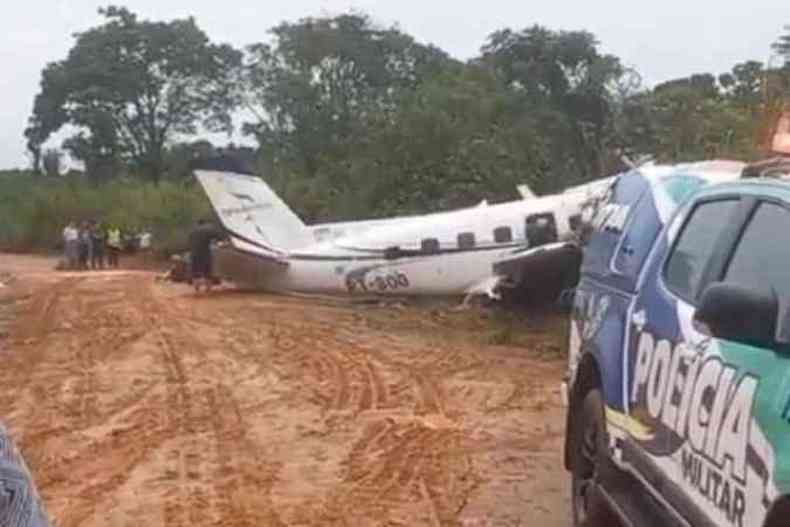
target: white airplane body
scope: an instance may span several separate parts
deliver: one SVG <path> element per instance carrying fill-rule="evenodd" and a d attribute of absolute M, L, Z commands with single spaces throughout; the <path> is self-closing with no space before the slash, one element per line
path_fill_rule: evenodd
<path fill-rule="evenodd" d="M 523 187 L 518 190 L 529 198 L 491 206 L 484 202 L 476 207 L 427 215 L 306 226 L 259 177 L 221 171 L 195 171 L 230 238 L 231 247 L 215 251 L 216 274 L 243 286 L 277 292 L 420 295 L 462 295 L 485 294 L 497 298 L 496 289 L 507 277 L 494 273 L 494 265 L 507 260 L 529 257 L 530 249 L 541 251 L 565 248 L 574 238 L 574 229 L 580 221 L 583 206 L 590 198 L 589 188 L 546 197 L 532 197 L 530 191 Z"/>

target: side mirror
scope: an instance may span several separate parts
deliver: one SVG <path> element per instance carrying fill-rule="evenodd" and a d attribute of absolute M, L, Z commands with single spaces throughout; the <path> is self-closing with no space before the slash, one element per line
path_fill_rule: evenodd
<path fill-rule="evenodd" d="M 700 305 L 694 316 L 694 321 L 703 325 L 711 336 L 764 348 L 773 348 L 776 343 L 776 329 L 778 314 L 778 302 L 776 296 L 771 292 L 760 291 L 733 284 L 717 282 L 708 286 L 702 295 Z"/>

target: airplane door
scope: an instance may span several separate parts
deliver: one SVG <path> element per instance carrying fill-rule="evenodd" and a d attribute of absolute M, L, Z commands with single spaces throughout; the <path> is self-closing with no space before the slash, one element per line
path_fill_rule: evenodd
<path fill-rule="evenodd" d="M 558 239 L 558 235 L 555 215 L 552 213 L 538 213 L 527 216 L 525 227 L 525 234 L 529 247 L 535 247 L 556 242 Z"/>

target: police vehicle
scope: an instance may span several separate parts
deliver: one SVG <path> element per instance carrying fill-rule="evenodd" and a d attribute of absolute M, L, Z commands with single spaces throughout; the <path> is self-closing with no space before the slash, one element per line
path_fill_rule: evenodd
<path fill-rule="evenodd" d="M 572 518 L 575 526 L 698 526 L 773 527 L 790 525 L 790 180 L 746 177 L 753 168 L 725 161 L 699 164 L 643 167 L 617 177 L 598 205 L 589 230 L 571 322 L 569 364 L 566 387 L 568 414 L 565 462 L 572 479 Z"/>

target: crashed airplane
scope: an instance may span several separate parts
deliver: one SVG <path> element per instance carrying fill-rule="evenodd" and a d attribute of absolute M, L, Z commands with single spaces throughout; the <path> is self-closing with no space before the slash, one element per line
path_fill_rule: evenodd
<path fill-rule="evenodd" d="M 605 188 L 605 181 L 576 187 L 561 194 L 536 198 L 526 186 L 519 187 L 523 200 L 490 205 L 484 202 L 475 207 L 427 215 L 354 222 L 307 225 L 258 177 L 233 171 L 196 170 L 195 174 L 209 198 L 230 240 L 230 244 L 215 250 L 215 274 L 241 286 L 275 292 L 346 294 L 444 295 L 463 296 L 485 295 L 499 299 L 502 286 L 515 285 L 514 279 L 523 280 L 526 274 L 519 272 L 522 263 L 537 259 L 541 269 L 527 279 L 540 283 L 559 270 L 577 268 L 580 256 L 575 240 L 584 207 L 593 194 Z"/>
<path fill-rule="evenodd" d="M 497 300 L 510 289 L 548 299 L 575 285 L 587 231 L 603 226 L 614 231 L 625 221 L 635 221 L 627 211 L 647 197 L 640 196 L 633 202 L 616 208 L 609 200 L 619 194 L 628 180 L 621 176 L 635 173 L 655 181 L 699 181 L 705 184 L 736 179 L 745 172 L 743 163 L 722 160 L 675 165 L 644 165 L 625 173 L 567 189 L 559 194 L 537 197 L 525 186 L 518 187 L 522 200 L 491 205 L 484 202 L 475 207 L 425 215 L 352 222 L 307 225 L 258 177 L 235 170 L 195 170 L 195 174 L 206 192 L 231 242 L 215 251 L 215 274 L 242 287 L 278 292 L 341 294 L 486 296 Z M 632 247 L 626 243 L 618 252 L 625 259 Z M 611 273 L 617 273 L 618 262 L 611 262 Z"/>
<path fill-rule="evenodd" d="M 602 228 L 614 240 L 627 223 L 646 220 L 632 210 L 653 210 L 665 222 L 673 210 L 665 193 L 674 193 L 677 200 L 691 191 L 690 180 L 700 185 L 752 177 L 785 177 L 790 170 L 790 113 L 783 113 L 774 129 L 770 151 L 780 157 L 747 166 L 739 162 L 722 160 L 674 165 L 652 165 L 647 157 L 636 163 L 622 159 L 632 170 L 548 196 L 537 197 L 525 186 L 518 187 L 523 199 L 508 203 L 487 205 L 428 215 L 308 226 L 260 179 L 220 160 L 195 171 L 230 239 L 230 244 L 216 250 L 216 273 L 242 286 L 277 292 L 432 295 L 484 295 L 500 299 L 503 289 L 557 291 L 574 286 L 580 269 L 582 252 L 596 249 L 587 245 L 587 234 Z M 621 239 L 615 253 L 616 257 L 605 266 L 615 276 L 631 264 L 641 240 Z M 627 188 L 642 177 L 658 190 L 653 194 Z M 618 203 L 623 194 L 631 197 Z"/>

